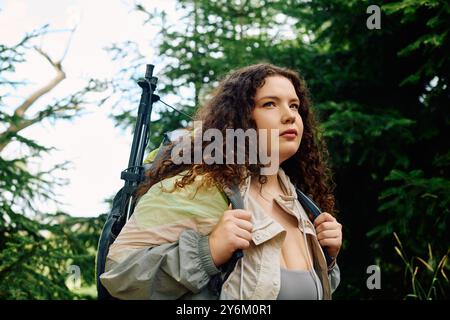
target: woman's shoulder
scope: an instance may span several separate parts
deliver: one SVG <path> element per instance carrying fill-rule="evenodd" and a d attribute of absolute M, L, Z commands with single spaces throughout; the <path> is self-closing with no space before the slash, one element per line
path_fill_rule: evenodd
<path fill-rule="evenodd" d="M 228 202 L 226 196 L 215 186 L 208 186 L 203 175 L 196 176 L 193 182 L 181 188 L 179 187 L 174 188 L 176 182 L 182 179 L 188 171 L 184 171 L 174 176 L 167 178 L 153 185 L 140 199 L 136 207 L 135 212 L 136 216 L 147 215 L 151 212 L 158 212 L 158 216 L 173 216 L 173 215 L 190 217 L 197 216 L 215 218 L 228 207 Z"/>

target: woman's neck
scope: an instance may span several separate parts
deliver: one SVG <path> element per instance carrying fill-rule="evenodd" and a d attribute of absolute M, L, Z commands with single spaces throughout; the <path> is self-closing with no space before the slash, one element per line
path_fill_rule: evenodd
<path fill-rule="evenodd" d="M 266 176 L 267 180 L 266 184 L 264 186 L 271 190 L 280 188 L 279 187 L 278 176 L 279 175 L 276 174 L 272 175 L 268 175 Z"/>
<path fill-rule="evenodd" d="M 278 192 L 282 192 L 282 189 L 278 179 L 278 174 L 273 174 L 275 175 L 265 175 L 266 179 L 266 183 L 262 184 L 262 188 L 268 191 L 269 192 L 274 192 L 274 193 Z M 259 191 L 261 188 L 261 183 L 260 185 L 259 179 L 255 178 L 257 179 L 252 179 L 251 185 L 252 184 L 253 185 L 255 189 Z"/>

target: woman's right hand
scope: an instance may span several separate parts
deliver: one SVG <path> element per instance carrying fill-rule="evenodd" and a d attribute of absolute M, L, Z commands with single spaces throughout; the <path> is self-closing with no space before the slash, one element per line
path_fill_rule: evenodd
<path fill-rule="evenodd" d="M 231 209 L 231 204 L 228 211 L 226 210 L 219 221 L 213 229 L 209 237 L 209 245 L 213 261 L 217 267 L 218 267 L 227 262 L 235 251 L 239 249 L 246 249 L 250 246 L 250 242 L 252 239 L 252 232 L 253 226 L 251 222 L 252 216 L 250 212 L 242 209 Z"/>

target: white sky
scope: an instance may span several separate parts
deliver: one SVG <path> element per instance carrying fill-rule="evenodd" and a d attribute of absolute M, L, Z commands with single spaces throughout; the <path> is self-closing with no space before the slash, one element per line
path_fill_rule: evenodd
<path fill-rule="evenodd" d="M 8 45 L 14 44 L 21 40 L 25 33 L 49 23 L 52 30 L 70 27 L 74 21 L 79 20 L 78 28 L 73 37 L 69 51 L 62 65 L 68 77 L 46 96 L 38 101 L 36 108 L 56 97 L 62 97 L 81 88 L 84 79 L 93 78 L 107 79 L 112 77 L 117 70 L 103 48 L 113 43 L 128 40 L 138 42 L 140 51 L 148 56 L 146 63 L 154 63 L 154 50 L 147 45 L 151 39 L 152 30 L 147 26 L 143 27 L 143 16 L 131 10 L 132 1 L 109 0 L 81 0 L 77 1 L 61 0 L 20 1 L 16 0 L 0 1 L 0 43 Z M 71 122 L 59 120 L 56 125 L 49 123 L 39 124 L 22 131 L 23 135 L 33 139 L 45 146 L 59 149 L 43 159 L 42 169 L 67 160 L 72 162 L 70 170 L 60 176 L 70 180 L 68 185 L 57 190 L 60 195 L 59 200 L 65 204 L 58 207 L 69 214 L 80 216 L 94 216 L 107 211 L 108 206 L 103 203 L 104 199 L 113 195 L 123 184 L 119 173 L 127 167 L 132 138 L 131 134 L 115 128 L 113 122 L 106 117 L 109 111 L 90 105 L 88 114 Z M 28 94 L 52 79 L 55 73 L 51 66 L 38 54 L 29 55 L 27 63 L 17 70 L 17 77 L 32 81 L 33 85 L 14 93 L 15 97 L 6 100 L 14 107 Z M 62 55 L 69 33 L 55 33 L 44 38 L 41 44 L 43 49 L 56 60 Z M 153 6 L 174 12 L 174 0 L 153 0 L 147 2 L 146 7 L 151 9 Z M 48 205 L 43 207 L 52 211 L 57 207 Z M 21 151 L 4 149 L 12 153 Z M 156 64 L 155 75 L 160 71 Z M 143 65 L 142 74 L 146 71 Z"/>

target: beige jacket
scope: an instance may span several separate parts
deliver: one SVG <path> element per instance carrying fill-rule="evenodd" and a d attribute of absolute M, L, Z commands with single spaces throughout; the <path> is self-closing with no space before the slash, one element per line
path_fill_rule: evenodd
<path fill-rule="evenodd" d="M 220 297 L 215 297 L 207 286 L 212 276 L 221 271 L 213 264 L 208 245 L 208 236 L 228 206 L 227 200 L 216 187 L 202 187 L 202 177 L 197 177 L 194 183 L 168 194 L 164 189 L 171 189 L 176 179 L 180 178 L 181 174 L 154 185 L 140 200 L 133 215 L 111 247 L 108 256 L 105 273 L 100 277 L 102 283 L 113 296 L 122 299 L 215 299 L 231 300 L 238 299 L 276 299 L 280 289 L 280 255 L 286 232 L 280 224 L 264 212 L 249 193 L 250 177 L 240 189 L 245 209 L 252 213 L 254 226 L 251 247 L 244 251 L 244 257 L 240 259 L 235 268 L 223 285 Z M 278 196 L 275 200 L 285 212 L 296 217 L 299 223 L 299 229 L 303 231 L 311 248 L 314 267 L 323 287 L 323 299 L 331 299 L 331 295 L 340 282 L 340 274 L 338 266 L 327 267 L 325 258 L 316 236 L 314 227 L 297 199 L 295 188 L 281 167 L 278 176 L 286 194 Z"/>

